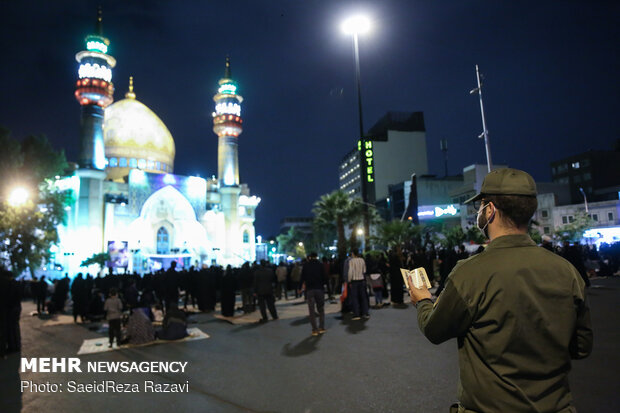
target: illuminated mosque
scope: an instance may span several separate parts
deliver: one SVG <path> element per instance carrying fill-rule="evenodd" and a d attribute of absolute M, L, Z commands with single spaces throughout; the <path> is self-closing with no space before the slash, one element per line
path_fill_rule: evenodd
<path fill-rule="evenodd" d="M 255 259 L 255 210 L 261 199 L 251 195 L 248 186 L 239 182 L 238 137 L 242 131 L 241 105 L 243 98 L 237 94 L 238 85 L 231 77 L 230 60 L 226 59 L 225 74 L 214 97 L 213 130 L 218 137 L 218 175 L 208 179 L 195 176 L 174 175 L 175 142 L 169 130 L 156 114 L 136 98 L 131 77 L 125 98 L 113 104 L 112 70 L 117 61 L 108 54 L 109 40 L 102 35 L 101 12 L 99 12 L 95 33 L 85 37 L 86 49 L 75 54 L 79 67 L 75 96 L 81 107 L 81 150 L 75 174 L 56 180 L 60 189 L 72 189 L 74 197 L 67 209 L 67 223 L 59 228 L 60 241 L 54 252 L 55 262 L 72 275 L 86 269 L 80 267 L 82 262 L 96 253 L 110 253 L 109 266 L 142 273 L 168 267 L 174 259 L 180 267 L 229 264 L 236 266 Z"/>

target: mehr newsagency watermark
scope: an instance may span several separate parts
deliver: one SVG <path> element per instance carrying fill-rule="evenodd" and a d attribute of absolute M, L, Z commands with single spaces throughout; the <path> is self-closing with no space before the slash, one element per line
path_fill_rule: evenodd
<path fill-rule="evenodd" d="M 133 373 L 141 374 L 162 373 L 185 373 L 188 362 L 178 361 L 144 361 L 140 362 L 120 361 L 95 361 L 83 363 L 79 358 L 21 358 L 21 373 L 118 373 L 122 374 Z M 174 393 L 189 393 L 189 381 L 181 382 L 163 382 L 152 380 L 144 380 L 140 382 L 125 382 L 121 380 L 109 380 L 103 379 L 99 380 L 83 381 L 73 379 L 69 380 L 43 381 L 21 380 L 21 392 L 42 393 Z"/>

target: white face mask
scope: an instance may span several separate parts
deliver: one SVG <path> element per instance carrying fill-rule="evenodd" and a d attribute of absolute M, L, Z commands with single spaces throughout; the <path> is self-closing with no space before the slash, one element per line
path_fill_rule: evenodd
<path fill-rule="evenodd" d="M 481 217 L 484 217 L 483 213 L 485 208 L 491 204 L 489 201 L 488 203 L 482 206 L 479 210 L 477 214 L 477 218 L 476 220 L 477 226 L 486 238 L 489 238 L 488 229 L 488 227 L 489 223 L 493 221 L 495 214 L 495 207 L 491 215 L 488 220 L 485 217 L 485 221 L 483 225 L 481 222 Z"/>

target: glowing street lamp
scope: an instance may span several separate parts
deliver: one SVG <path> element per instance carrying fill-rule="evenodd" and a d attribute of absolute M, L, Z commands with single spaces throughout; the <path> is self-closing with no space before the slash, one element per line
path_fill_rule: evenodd
<path fill-rule="evenodd" d="M 361 228 L 360 227 L 357 231 L 357 234 L 361 236 L 362 235 L 364 235 L 364 230 Z"/>
<path fill-rule="evenodd" d="M 27 202 L 29 197 L 29 193 L 24 187 L 18 187 L 13 189 L 9 196 L 8 201 L 9 205 L 13 207 L 17 207 L 21 206 Z"/>

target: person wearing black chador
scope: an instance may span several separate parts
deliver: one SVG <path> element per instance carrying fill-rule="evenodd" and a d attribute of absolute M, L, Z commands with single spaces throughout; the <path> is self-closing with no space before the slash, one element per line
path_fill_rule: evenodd
<path fill-rule="evenodd" d="M 232 268 L 229 264 L 226 268 L 225 274 L 222 279 L 221 288 L 221 309 L 222 315 L 226 317 L 230 317 L 234 316 L 236 281 L 233 272 Z"/>
<path fill-rule="evenodd" d="M 258 301 L 261 314 L 261 322 L 267 322 L 267 317 L 266 306 L 268 307 L 271 315 L 274 320 L 278 319 L 278 317 L 275 305 L 275 300 L 273 287 L 273 283 L 275 279 L 275 274 L 273 270 L 264 259 L 255 270 L 254 275 L 254 291 L 258 298 Z"/>
<path fill-rule="evenodd" d="M 389 256 L 389 265 L 391 296 L 391 301 L 396 304 L 403 304 L 403 288 L 404 284 L 400 270 L 403 267 L 402 260 L 398 255 L 396 251 L 392 251 Z"/>

